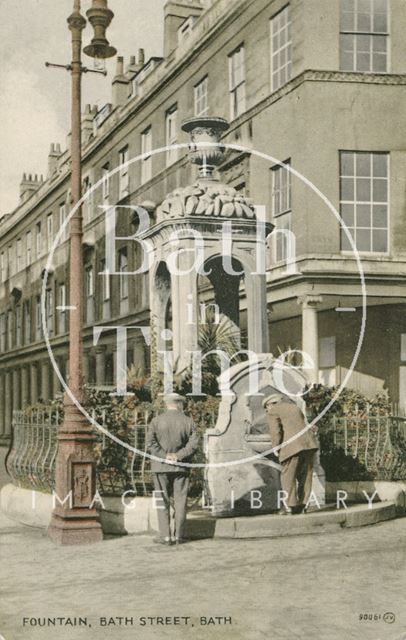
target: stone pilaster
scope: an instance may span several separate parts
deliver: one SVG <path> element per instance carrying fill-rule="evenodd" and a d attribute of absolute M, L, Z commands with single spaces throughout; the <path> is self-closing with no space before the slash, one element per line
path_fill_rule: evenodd
<path fill-rule="evenodd" d="M 50 385 L 49 366 L 49 362 L 50 361 L 46 360 L 41 362 L 41 397 L 44 403 L 48 402 L 50 398 Z"/>
<path fill-rule="evenodd" d="M 36 363 L 30 364 L 30 400 L 31 404 L 36 404 L 38 400 L 38 368 Z"/>
<path fill-rule="evenodd" d="M 13 406 L 13 410 L 17 410 L 21 409 L 21 387 L 20 370 L 21 369 L 17 368 L 13 370 L 12 377 L 12 390 Z"/>
<path fill-rule="evenodd" d="M 98 347 L 95 352 L 96 354 L 96 386 L 103 386 L 105 383 L 105 358 L 106 360 L 105 351 L 105 347 Z"/>
<path fill-rule="evenodd" d="M 9 438 L 11 434 L 12 416 L 12 375 L 10 370 L 6 370 L 5 374 L 4 399 L 4 408 L 5 430 L 5 435 Z"/>
<path fill-rule="evenodd" d="M 29 370 L 27 366 L 23 366 L 21 370 L 21 408 L 23 409 L 27 407 L 30 403 L 30 381 Z"/>

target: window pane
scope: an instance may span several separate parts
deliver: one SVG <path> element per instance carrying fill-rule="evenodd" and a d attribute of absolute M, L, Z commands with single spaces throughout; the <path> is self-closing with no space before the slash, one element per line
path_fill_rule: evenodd
<path fill-rule="evenodd" d="M 346 31 L 354 31 L 355 29 L 355 24 L 354 13 L 343 11 L 341 15 L 341 30 Z"/>
<path fill-rule="evenodd" d="M 387 209 L 386 205 L 375 205 L 373 208 L 373 226 L 375 227 L 386 228 L 387 224 Z"/>
<path fill-rule="evenodd" d="M 371 176 L 371 154 L 363 153 L 356 153 L 356 170 L 357 176 Z"/>
<path fill-rule="evenodd" d="M 357 211 L 357 227 L 371 227 L 371 209 L 370 205 L 358 205 L 356 209 Z"/>
<path fill-rule="evenodd" d="M 376 32 L 384 32 L 384 33 L 388 31 L 388 25 L 387 16 L 382 14 L 375 14 L 373 21 L 373 31 Z"/>
<path fill-rule="evenodd" d="M 360 53 L 369 53 L 371 49 L 371 40 L 372 36 L 366 35 L 357 35 L 356 38 L 357 47 L 357 51 Z"/>
<path fill-rule="evenodd" d="M 341 171 L 341 176 L 354 176 L 354 153 L 348 153 L 342 152 L 340 156 L 341 162 L 340 161 Z"/>
<path fill-rule="evenodd" d="M 342 4 L 341 4 L 343 13 L 344 12 L 354 12 L 355 10 L 355 0 L 342 0 Z"/>
<path fill-rule="evenodd" d="M 355 197 L 354 188 L 354 181 L 351 177 L 351 179 L 347 178 L 343 178 L 341 182 L 341 199 L 345 201 L 353 201 Z"/>
<path fill-rule="evenodd" d="M 372 70 L 375 72 L 380 73 L 385 73 L 387 70 L 387 59 L 386 54 L 374 54 L 373 57 L 373 66 Z"/>
<path fill-rule="evenodd" d="M 340 38 L 340 45 L 342 50 L 348 52 L 353 52 L 354 50 L 355 36 L 352 35 L 342 34 Z"/>
<path fill-rule="evenodd" d="M 388 0 L 373 0 L 373 8 L 375 13 L 382 13 L 387 14 L 388 8 Z"/>
<path fill-rule="evenodd" d="M 373 198 L 374 202 L 387 202 L 387 181 L 383 179 L 378 179 L 373 181 Z"/>
<path fill-rule="evenodd" d="M 356 236 L 356 246 L 359 251 L 371 251 L 371 230 L 357 229 Z"/>
<path fill-rule="evenodd" d="M 375 36 L 373 39 L 373 51 L 376 52 L 386 53 L 387 51 L 387 36 Z"/>
<path fill-rule="evenodd" d="M 355 220 L 354 205 L 350 204 L 342 204 L 341 209 L 341 216 L 343 220 L 343 221 L 347 226 L 352 227 L 355 225 Z"/>
<path fill-rule="evenodd" d="M 346 230 L 342 229 L 341 232 L 341 249 L 344 251 L 351 251 L 354 249 L 353 248 L 350 243 L 349 239 L 347 235 Z M 354 230 L 352 229 L 348 229 L 348 231 L 351 237 L 354 238 Z"/>
<path fill-rule="evenodd" d="M 371 199 L 371 183 L 369 179 L 361 178 L 356 180 L 357 186 L 357 193 L 356 197 L 357 201 L 364 201 L 369 202 Z"/>
<path fill-rule="evenodd" d="M 373 173 L 374 177 L 387 177 L 388 158 L 387 154 L 373 154 Z"/>
<path fill-rule="evenodd" d="M 358 31 L 365 32 L 370 32 L 371 30 L 371 17 L 372 17 L 370 13 L 358 13 L 357 28 Z"/>
<path fill-rule="evenodd" d="M 286 67 L 283 67 L 280 72 L 280 86 L 284 85 L 286 83 L 287 79 Z"/>
<path fill-rule="evenodd" d="M 358 53 L 357 56 L 356 70 L 362 72 L 366 72 L 371 70 L 370 61 L 370 54 L 368 53 Z"/>
<path fill-rule="evenodd" d="M 342 51 L 341 50 L 340 57 L 340 69 L 343 71 L 354 71 L 354 58 L 353 53 Z"/>
<path fill-rule="evenodd" d="M 373 251 L 380 252 L 386 252 L 388 248 L 387 245 L 387 232 L 385 229 L 384 231 L 378 230 L 379 231 L 375 230 L 373 232 Z"/>
<path fill-rule="evenodd" d="M 371 2 L 373 0 L 358 0 L 357 5 L 357 11 L 359 15 L 361 13 L 370 15 L 372 9 Z"/>

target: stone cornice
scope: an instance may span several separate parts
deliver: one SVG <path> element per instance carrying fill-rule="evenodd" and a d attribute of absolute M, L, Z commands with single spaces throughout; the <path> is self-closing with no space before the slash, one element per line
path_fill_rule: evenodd
<path fill-rule="evenodd" d="M 293 78 L 286 84 L 277 91 L 271 94 L 256 104 L 231 123 L 228 133 L 229 134 L 270 106 L 296 89 L 306 82 L 324 82 L 353 83 L 400 86 L 406 86 L 406 74 L 369 74 L 349 72 L 325 70 L 306 70 Z"/>
<path fill-rule="evenodd" d="M 232 223 L 233 234 L 233 238 L 237 239 L 250 237 L 257 238 L 257 227 L 258 221 L 253 219 L 233 218 L 228 219 L 199 216 L 184 217 L 165 219 L 139 235 L 140 239 L 148 239 L 155 240 L 158 236 L 161 242 L 169 239 L 173 232 L 198 230 L 204 236 L 205 233 L 218 236 L 222 232 L 224 223 L 228 221 Z M 266 232 L 270 233 L 273 227 L 272 223 L 265 223 L 266 227 Z M 183 239 L 187 238 L 187 235 L 182 235 Z M 190 238 L 195 238 L 191 232 Z"/>

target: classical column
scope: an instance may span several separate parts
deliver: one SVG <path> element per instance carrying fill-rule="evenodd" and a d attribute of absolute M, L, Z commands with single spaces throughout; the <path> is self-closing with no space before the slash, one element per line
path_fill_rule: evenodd
<path fill-rule="evenodd" d="M 311 383 L 316 384 L 319 382 L 319 353 L 318 324 L 317 311 L 318 307 L 322 301 L 322 297 L 317 295 L 306 295 L 299 298 L 298 302 L 302 307 L 302 351 L 310 357 L 314 365 L 312 368 L 306 369 L 306 373 Z"/>
<path fill-rule="evenodd" d="M 189 365 L 192 358 L 191 352 L 195 352 L 199 350 L 199 344 L 198 340 L 199 332 L 199 317 L 197 281 L 197 275 L 194 268 L 195 254 L 187 250 L 193 247 L 193 241 L 184 241 L 185 251 L 179 255 L 178 266 L 183 275 L 171 274 L 172 327 L 173 335 L 173 361 L 177 362 L 180 370 Z M 167 345 L 164 350 L 168 349 Z"/>
<path fill-rule="evenodd" d="M 27 366 L 23 366 L 21 370 L 21 408 L 23 409 L 27 407 L 30 403 L 30 381 L 29 370 Z"/>
<path fill-rule="evenodd" d="M 10 370 L 6 370 L 5 375 L 5 380 L 4 395 L 5 393 L 4 402 L 5 431 L 6 436 L 8 437 L 11 435 L 12 415 L 12 398 L 11 394 L 12 392 L 12 388 L 11 377 L 12 375 Z"/>
<path fill-rule="evenodd" d="M 4 381 L 5 376 L 4 375 L 0 375 L 0 442 L 3 437 L 4 437 L 5 433 L 5 413 L 4 415 L 5 402 L 4 385 L 5 379 Z"/>
<path fill-rule="evenodd" d="M 41 391 L 40 396 L 44 403 L 48 402 L 50 398 L 50 389 L 49 368 L 49 364 L 48 360 L 41 361 Z"/>
<path fill-rule="evenodd" d="M 21 409 L 21 392 L 20 373 L 20 369 L 18 368 L 13 370 L 12 379 L 12 384 L 13 390 L 12 388 L 13 404 L 13 410 L 17 410 Z"/>
<path fill-rule="evenodd" d="M 245 285 L 247 305 L 248 348 L 251 351 L 258 354 L 264 353 L 268 353 L 269 349 L 268 328 L 268 317 L 266 312 L 267 306 L 266 279 L 265 275 L 255 274 L 255 267 L 252 267 L 252 271 L 249 272 L 245 271 Z"/>
<path fill-rule="evenodd" d="M 96 354 L 96 386 L 103 386 L 105 383 L 105 347 L 97 347 L 95 352 Z"/>
<path fill-rule="evenodd" d="M 36 363 L 32 363 L 30 367 L 30 400 L 32 405 L 37 403 L 38 399 L 38 368 Z"/>

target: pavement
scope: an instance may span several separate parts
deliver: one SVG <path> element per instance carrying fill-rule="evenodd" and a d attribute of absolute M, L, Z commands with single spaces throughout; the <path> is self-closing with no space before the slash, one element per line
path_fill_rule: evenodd
<path fill-rule="evenodd" d="M 7 640 L 116 640 L 258 640 L 300 639 L 305 640 L 406 640 L 406 517 L 362 528 L 284 538 L 197 540 L 177 548 L 154 545 L 150 536 L 128 536 L 109 539 L 94 545 L 70 547 L 55 546 L 40 529 L 29 528 L 0 516 L 1 570 L 0 638 Z M 42 618 L 51 619 L 47 626 L 38 626 Z"/>

